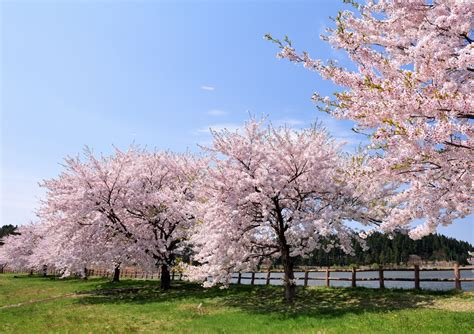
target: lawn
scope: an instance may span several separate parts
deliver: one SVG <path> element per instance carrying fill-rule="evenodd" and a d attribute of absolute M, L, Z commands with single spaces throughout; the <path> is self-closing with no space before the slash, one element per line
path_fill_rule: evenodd
<path fill-rule="evenodd" d="M 0 277 L 0 333 L 167 333 L 395 333 L 472 333 L 474 326 L 474 292 L 421 292 L 385 289 L 347 288 L 331 288 L 317 287 L 298 290 L 298 297 L 294 305 L 287 306 L 283 301 L 281 287 L 265 287 L 233 286 L 228 289 L 204 289 L 195 284 L 176 282 L 170 291 L 162 292 L 158 289 L 159 281 L 126 280 L 113 284 L 102 278 L 95 278 L 84 281 L 76 279 L 61 280 L 39 277 L 17 276 L 3 273 Z"/>

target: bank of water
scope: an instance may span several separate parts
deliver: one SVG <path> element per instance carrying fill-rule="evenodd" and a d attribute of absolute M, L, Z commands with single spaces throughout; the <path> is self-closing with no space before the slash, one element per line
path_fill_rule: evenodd
<path fill-rule="evenodd" d="M 379 288 L 379 272 L 375 270 L 373 271 L 357 272 L 357 278 L 373 278 L 377 281 L 357 281 L 357 286 L 372 288 Z M 437 271 L 420 271 L 420 279 L 430 279 L 434 278 L 445 279 L 455 279 L 454 270 L 441 270 Z M 425 282 L 421 281 L 419 286 L 423 289 L 436 290 L 449 290 L 455 287 L 455 281 L 441 282 Z M 325 286 L 325 272 L 309 272 L 308 286 Z M 414 271 L 391 271 L 388 270 L 384 271 L 384 278 L 393 278 L 414 279 Z M 399 288 L 410 289 L 414 288 L 414 281 L 384 281 L 385 288 Z M 270 284 L 275 285 L 283 285 L 283 273 L 279 272 L 272 272 L 271 277 Z M 266 284 L 267 272 L 256 272 L 254 285 L 262 285 Z M 351 279 L 351 272 L 331 272 L 330 276 L 334 278 L 342 278 Z M 351 287 L 351 281 L 330 281 L 330 286 L 345 287 Z M 462 289 L 466 291 L 474 291 L 474 282 L 461 282 Z M 461 278 L 474 278 L 474 270 L 461 270 Z M 297 285 L 304 285 L 304 272 L 296 272 Z M 251 284 L 250 273 L 242 273 L 242 277 L 248 277 L 241 279 L 241 284 Z M 237 275 L 235 275 L 231 282 L 237 284 Z M 310 280 L 313 278 L 318 278 L 322 280 Z"/>

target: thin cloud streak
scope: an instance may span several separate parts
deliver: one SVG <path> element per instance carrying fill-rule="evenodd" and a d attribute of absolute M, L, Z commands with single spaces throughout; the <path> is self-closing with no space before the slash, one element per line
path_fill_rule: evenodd
<path fill-rule="evenodd" d="M 292 118 L 283 118 L 285 119 L 280 119 L 275 121 L 274 124 L 276 126 L 286 126 L 291 127 L 300 126 L 304 124 L 305 124 L 305 122 L 301 120 Z"/>
<path fill-rule="evenodd" d="M 207 115 L 214 116 L 225 116 L 229 114 L 227 111 L 225 111 L 217 109 L 212 109 L 207 112 Z"/>
<path fill-rule="evenodd" d="M 201 87 L 202 90 L 210 91 L 214 91 L 215 89 L 215 87 L 211 86 L 204 85 L 202 86 Z"/>
<path fill-rule="evenodd" d="M 227 130 L 231 132 L 233 132 L 238 131 L 241 127 L 241 125 L 232 123 L 224 123 L 220 124 L 215 124 L 200 128 L 195 131 L 194 134 L 200 135 L 205 134 L 210 134 L 211 130 L 219 132 L 220 131 Z"/>

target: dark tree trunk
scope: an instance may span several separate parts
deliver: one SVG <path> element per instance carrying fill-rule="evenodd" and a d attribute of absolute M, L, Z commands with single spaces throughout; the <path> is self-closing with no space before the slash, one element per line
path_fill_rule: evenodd
<path fill-rule="evenodd" d="M 170 288 L 171 284 L 170 274 L 169 270 L 168 265 L 164 264 L 161 267 L 161 279 L 160 286 L 162 290 L 167 290 Z"/>
<path fill-rule="evenodd" d="M 114 273 L 112 282 L 119 282 L 120 278 L 120 266 L 118 266 L 114 268 Z"/>
<path fill-rule="evenodd" d="M 83 271 L 83 275 L 82 279 L 84 280 L 87 280 L 88 278 L 88 269 L 85 267 L 84 267 Z"/>
<path fill-rule="evenodd" d="M 281 250 L 282 256 L 282 262 L 284 269 L 284 280 L 285 294 L 285 298 L 288 303 L 293 303 L 296 293 L 296 285 L 294 279 L 295 278 L 294 273 L 294 264 L 293 260 L 290 256 L 290 251 L 288 245 L 284 245 Z"/>
<path fill-rule="evenodd" d="M 294 278 L 294 261 L 290 254 L 290 247 L 286 239 L 285 232 L 288 228 L 287 224 L 286 224 L 282 214 L 282 207 L 281 209 L 277 196 L 273 200 L 275 207 L 275 211 L 277 216 L 278 226 L 274 229 L 277 233 L 279 246 L 282 262 L 284 269 L 284 276 L 285 298 L 288 303 L 293 303 L 296 293 L 296 286 Z"/>
<path fill-rule="evenodd" d="M 46 277 L 47 275 L 47 265 L 43 265 L 43 269 L 42 267 L 43 271 L 43 277 Z"/>

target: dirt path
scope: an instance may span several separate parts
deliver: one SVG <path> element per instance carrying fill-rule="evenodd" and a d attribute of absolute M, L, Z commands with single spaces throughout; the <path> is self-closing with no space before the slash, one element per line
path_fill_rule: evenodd
<path fill-rule="evenodd" d="M 66 294 L 57 296 L 40 299 L 36 299 L 18 303 L 14 304 L 6 305 L 0 307 L 0 310 L 5 309 L 20 307 L 26 305 L 34 304 L 35 303 L 46 302 L 59 299 L 68 298 L 73 298 L 81 296 L 83 296 L 86 294 L 71 293 L 70 294 Z"/>
<path fill-rule="evenodd" d="M 35 299 L 27 301 L 14 304 L 5 305 L 0 307 L 0 310 L 5 309 L 13 308 L 31 304 L 51 301 L 60 299 L 69 298 L 74 298 L 87 296 L 98 295 L 104 295 L 117 293 L 122 292 L 131 293 L 135 293 L 141 290 L 148 288 L 149 287 L 135 287 L 131 288 L 126 288 L 106 289 L 100 290 L 86 291 L 71 293 L 40 299 Z"/>

